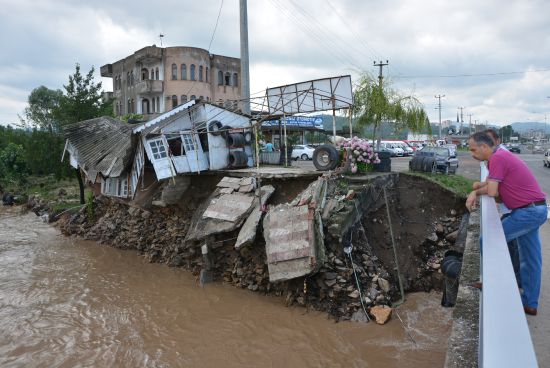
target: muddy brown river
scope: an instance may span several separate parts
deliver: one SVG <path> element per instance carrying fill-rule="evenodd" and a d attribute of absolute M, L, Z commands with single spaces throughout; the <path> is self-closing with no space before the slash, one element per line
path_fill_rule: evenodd
<path fill-rule="evenodd" d="M 0 207 L 0 367 L 401 367 L 439 367 L 443 365 L 450 326 L 452 310 L 440 307 L 441 294 L 407 294 L 407 302 L 397 309 L 403 323 L 395 315 L 387 325 L 380 326 L 373 323 L 335 322 L 327 318 L 327 314 L 296 307 L 285 307 L 282 298 L 270 297 L 218 283 L 200 287 L 196 279 L 187 271 L 149 263 L 135 252 L 119 250 L 92 242 L 64 237 L 53 227 L 43 223 L 33 214 L 20 215 L 18 208 Z"/>

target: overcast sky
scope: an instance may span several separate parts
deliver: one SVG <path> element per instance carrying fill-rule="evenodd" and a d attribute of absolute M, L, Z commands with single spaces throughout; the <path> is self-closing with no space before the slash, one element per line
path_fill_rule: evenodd
<path fill-rule="evenodd" d="M 431 120 L 438 121 L 437 100 L 434 95 L 442 95 L 442 119 L 456 120 L 459 105 L 464 107 L 464 121 L 469 121 L 469 113 L 478 122 L 501 125 L 517 121 L 545 121 L 545 114 L 550 119 L 550 0 L 464 0 L 460 1 L 406 0 L 248 0 L 251 93 L 257 96 L 270 87 L 325 77 L 351 74 L 354 83 L 361 72 L 378 73 L 372 61 L 390 61 L 384 72 L 394 88 L 405 94 L 414 93 L 422 102 Z M 148 45 L 160 45 L 159 34 L 163 33 L 162 46 L 190 46 L 208 49 L 221 5 L 221 16 L 210 49 L 210 53 L 239 57 L 239 0 L 219 0 L 193 1 L 184 0 L 144 1 L 98 0 L 94 1 L 66 0 L 0 0 L 0 124 L 15 123 L 27 104 L 28 94 L 41 84 L 51 89 L 62 89 L 78 62 L 84 73 L 95 66 L 97 82 L 102 81 L 105 90 L 112 90 L 112 80 L 100 78 L 99 70 L 102 65 L 117 61 Z"/>

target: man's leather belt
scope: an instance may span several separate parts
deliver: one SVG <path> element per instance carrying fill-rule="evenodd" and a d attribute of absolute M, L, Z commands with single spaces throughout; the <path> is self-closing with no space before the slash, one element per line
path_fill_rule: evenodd
<path fill-rule="evenodd" d="M 532 202 L 528 204 L 515 208 L 513 209 L 520 209 L 530 207 L 543 205 L 547 205 L 546 200 L 542 200 L 540 201 Z"/>

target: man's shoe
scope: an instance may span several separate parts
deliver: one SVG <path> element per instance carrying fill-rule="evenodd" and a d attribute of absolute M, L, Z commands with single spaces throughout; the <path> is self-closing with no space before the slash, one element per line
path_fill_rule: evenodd
<path fill-rule="evenodd" d="M 537 315 L 537 308 L 530 307 L 524 306 L 524 310 L 525 314 L 535 316 Z"/>

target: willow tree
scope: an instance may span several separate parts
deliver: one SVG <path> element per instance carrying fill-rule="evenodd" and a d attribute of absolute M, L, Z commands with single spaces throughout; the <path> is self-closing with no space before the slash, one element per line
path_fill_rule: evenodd
<path fill-rule="evenodd" d="M 383 121 L 387 121 L 392 122 L 397 130 L 407 129 L 413 132 L 420 132 L 431 129 L 428 117 L 421 102 L 414 95 L 402 95 L 398 91 L 391 89 L 386 85 L 377 82 L 370 74 L 363 74 L 354 91 L 354 103 L 353 114 L 357 117 L 356 124 L 359 128 L 363 128 L 367 126 L 373 126 L 373 141 L 377 139 L 377 130 Z"/>

